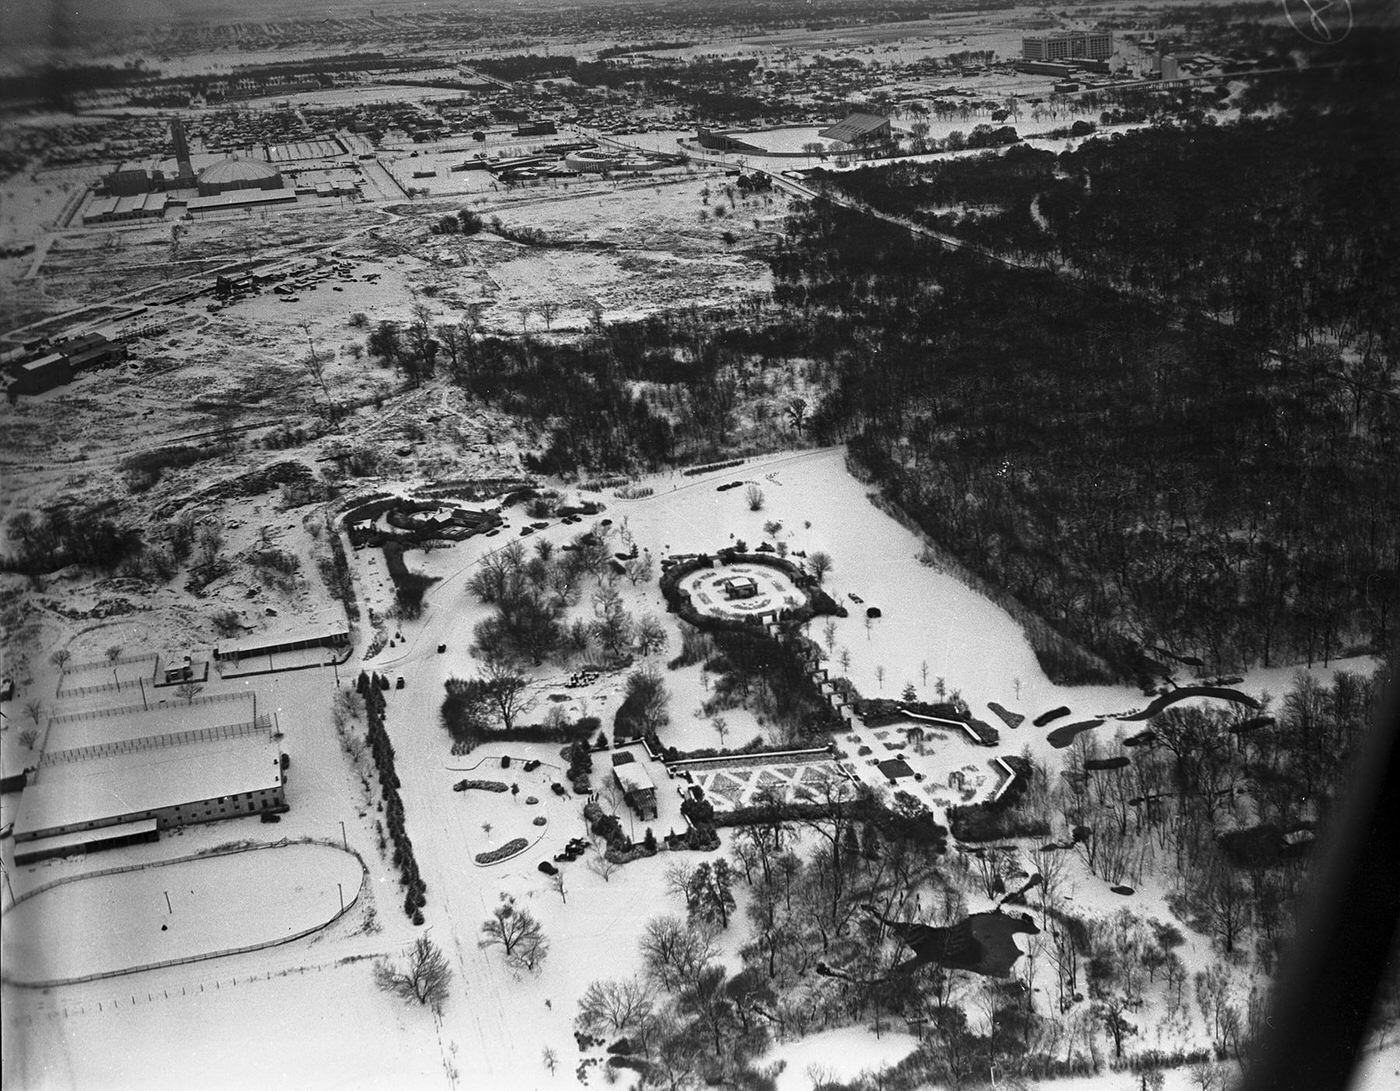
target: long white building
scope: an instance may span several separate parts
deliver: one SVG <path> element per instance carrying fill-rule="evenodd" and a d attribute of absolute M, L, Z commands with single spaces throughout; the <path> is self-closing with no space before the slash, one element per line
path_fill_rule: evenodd
<path fill-rule="evenodd" d="M 14 857 L 19 864 L 80 851 L 158 839 L 160 829 L 286 809 L 284 758 L 266 715 L 251 722 L 170 733 L 130 737 L 46 753 L 22 795 L 14 829 Z"/>

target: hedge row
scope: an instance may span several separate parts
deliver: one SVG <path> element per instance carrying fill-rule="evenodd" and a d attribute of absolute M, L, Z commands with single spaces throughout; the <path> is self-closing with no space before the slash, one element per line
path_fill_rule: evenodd
<path fill-rule="evenodd" d="M 816 750 L 821 749 L 834 750 L 834 745 L 828 736 L 820 736 L 794 743 L 768 743 L 760 736 L 756 736 L 749 742 L 738 748 L 716 748 L 708 747 L 685 751 L 669 745 L 663 745 L 655 731 L 644 736 L 645 742 L 652 753 L 660 756 L 668 764 L 680 761 L 725 757 L 747 757 L 772 753 L 783 754 L 796 750 L 811 749 Z"/>
<path fill-rule="evenodd" d="M 998 800 L 950 807 L 947 812 L 948 821 L 954 836 L 961 842 L 983 842 L 1022 837 L 1043 837 L 1050 833 L 1050 825 L 1044 817 L 1025 814 L 1019 808 L 1019 804 L 1029 788 L 1032 771 L 1031 764 L 1019 756 L 1009 756 L 1002 759 L 1015 773 L 1014 781 Z"/>
<path fill-rule="evenodd" d="M 406 887 L 405 912 L 415 924 L 423 924 L 422 908 L 426 903 L 426 884 L 421 877 L 404 821 L 404 808 L 399 792 L 400 782 L 395 770 L 393 748 L 384 725 L 385 699 L 380 676 L 360 673 L 357 688 L 365 700 L 368 744 L 379 774 L 388 834 L 394 846 L 393 863 L 400 869 L 401 883 Z"/>
<path fill-rule="evenodd" d="M 711 463 L 689 468 L 682 471 L 683 476 L 696 476 L 711 472 L 738 467 L 746 464 L 744 459 L 734 459 L 726 461 Z"/>
<path fill-rule="evenodd" d="M 434 582 L 435 578 L 409 570 L 403 559 L 404 545 L 397 541 L 384 542 L 383 551 L 390 576 L 395 585 L 397 601 L 407 616 L 415 616 L 421 611 L 422 597 L 427 588 Z"/>
<path fill-rule="evenodd" d="M 453 787 L 464 791 L 476 789 L 502 793 L 508 791 L 508 787 L 504 782 L 485 780 L 461 780 Z"/>

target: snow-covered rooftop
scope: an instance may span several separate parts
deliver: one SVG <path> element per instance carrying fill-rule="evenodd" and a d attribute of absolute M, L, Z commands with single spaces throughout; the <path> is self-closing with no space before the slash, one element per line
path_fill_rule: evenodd
<path fill-rule="evenodd" d="M 263 633 L 248 635 L 228 640 L 221 640 L 215 651 L 216 658 L 236 658 L 252 654 L 264 653 L 282 648 L 300 647 L 338 642 L 342 643 L 348 639 L 349 630 L 342 624 L 281 634 Z"/>
<path fill-rule="evenodd" d="M 614 765 L 613 772 L 625 791 L 655 791 L 655 785 L 643 766 L 638 761 L 619 765 Z"/>
<path fill-rule="evenodd" d="M 173 806 L 273 788 L 281 783 L 280 749 L 267 730 L 245 734 L 114 753 L 84 761 L 64 762 L 41 768 L 37 782 L 24 789 L 14 832 L 17 842 L 88 822 L 103 823 L 126 816 Z"/>

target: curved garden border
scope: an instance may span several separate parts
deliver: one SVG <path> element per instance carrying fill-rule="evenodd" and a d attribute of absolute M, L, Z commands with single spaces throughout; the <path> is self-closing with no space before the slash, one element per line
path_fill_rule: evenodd
<path fill-rule="evenodd" d="M 758 616 L 730 619 L 702 613 L 693 605 L 690 595 L 679 587 L 680 581 L 690 574 L 704 569 L 744 563 L 766 566 L 783 572 L 807 598 L 803 606 L 777 611 L 777 622 L 784 624 L 799 624 L 821 614 L 840 614 L 841 609 L 801 565 L 772 553 L 741 552 L 727 546 L 713 555 L 704 553 L 667 564 L 663 561 L 663 570 L 658 586 L 667 604 L 667 609 L 698 628 L 744 632 L 763 631 L 766 623 Z"/>
<path fill-rule="evenodd" d="M 284 945 L 321 931 L 338 921 L 357 904 L 368 879 L 368 868 L 359 852 L 330 841 L 310 838 L 299 838 L 270 843 L 249 844 L 226 850 L 192 854 L 144 864 L 129 865 L 64 877 L 39 885 L 13 901 L 6 914 L 13 911 L 14 907 L 44 892 L 61 886 L 114 874 L 144 870 L 268 849 L 284 848 L 294 844 L 311 844 L 324 846 L 354 857 L 361 865 L 361 882 L 354 895 L 339 912 L 322 923 L 286 937 L 197 955 L 159 961 L 126 968 L 73 977 L 34 982 L 19 981 L 0 969 L 0 980 L 17 987 L 41 989 L 88 982 L 210 960 Z"/>
<path fill-rule="evenodd" d="M 1258 700 L 1236 690 L 1216 687 L 1200 686 L 1185 686 L 1160 696 L 1155 699 L 1145 708 L 1137 712 L 1114 716 L 1116 720 L 1133 722 L 1151 719 L 1170 705 L 1183 700 L 1196 697 L 1209 697 L 1244 705 L 1257 711 L 1263 707 Z"/>
<path fill-rule="evenodd" d="M 538 834 L 517 852 L 486 863 L 479 863 L 476 859 L 476 853 L 471 854 L 472 866 L 479 868 L 493 867 L 514 859 L 537 845 L 551 829 L 550 824 L 539 827 L 531 826 L 531 830 L 538 830 Z M 443 767 L 450 772 L 474 772 L 484 764 L 491 762 L 499 768 L 499 756 L 483 758 L 470 767 L 457 767 L 449 766 Z M 539 768 L 547 767 L 558 772 L 562 767 L 542 760 Z M 511 755 L 504 755 L 511 757 L 512 763 L 525 760 Z"/>

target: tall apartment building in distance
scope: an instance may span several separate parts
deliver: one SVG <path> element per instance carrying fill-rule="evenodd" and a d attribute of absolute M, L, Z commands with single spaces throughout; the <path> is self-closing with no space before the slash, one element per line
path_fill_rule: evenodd
<path fill-rule="evenodd" d="M 1056 61 L 1070 59 L 1106 60 L 1113 55 L 1112 33 L 1108 32 L 1064 32 L 1055 34 L 1023 37 L 1022 46 L 1023 59 L 1033 61 Z"/>

